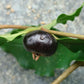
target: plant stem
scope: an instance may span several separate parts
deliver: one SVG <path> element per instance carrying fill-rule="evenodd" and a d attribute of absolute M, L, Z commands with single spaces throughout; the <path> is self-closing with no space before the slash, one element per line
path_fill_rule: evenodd
<path fill-rule="evenodd" d="M 54 34 L 62 36 L 73 37 L 74 38 L 83 39 L 84 41 L 84 35 L 77 34 L 67 33 L 58 31 L 50 30 L 42 28 L 41 29 L 41 30 Z M 25 29 L 30 27 L 32 26 L 27 26 L 15 25 L 0 25 L 0 29 L 8 28 L 21 29 Z"/>
<path fill-rule="evenodd" d="M 71 37 L 80 39 L 84 40 L 84 35 L 77 34 L 67 33 L 58 31 L 50 30 L 42 28 L 40 29 L 49 33 L 58 35 L 63 36 Z"/>
<path fill-rule="evenodd" d="M 67 69 L 55 80 L 53 80 L 55 81 L 51 83 L 53 84 L 59 84 L 72 72 L 80 66 L 83 66 L 84 64 L 84 62 L 76 62 L 73 64 Z"/>
<path fill-rule="evenodd" d="M 0 25 L 0 29 L 8 28 L 21 29 L 25 29 L 31 26 L 27 26 L 15 25 Z"/>

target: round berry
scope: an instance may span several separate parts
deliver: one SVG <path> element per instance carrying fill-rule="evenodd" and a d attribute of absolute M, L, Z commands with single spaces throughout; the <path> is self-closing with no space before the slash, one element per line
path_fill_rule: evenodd
<path fill-rule="evenodd" d="M 57 41 L 51 34 L 44 31 L 38 30 L 34 31 L 33 31 L 26 34 L 23 40 L 24 45 L 27 51 L 29 51 L 33 53 L 35 54 L 33 55 L 36 55 L 39 56 L 37 55 L 42 56 L 50 56 L 54 54 L 57 48 Z"/>

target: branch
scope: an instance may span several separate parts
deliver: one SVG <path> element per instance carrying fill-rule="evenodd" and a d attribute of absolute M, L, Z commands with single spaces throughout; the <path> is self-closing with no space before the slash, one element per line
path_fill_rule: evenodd
<path fill-rule="evenodd" d="M 82 39 L 84 40 L 84 35 L 77 34 L 67 33 L 58 31 L 50 30 L 42 28 L 41 29 L 41 30 L 46 31 L 46 32 L 58 35 L 63 36 L 71 37 L 75 38 Z M 0 25 L 0 29 L 8 28 L 21 29 L 25 29 L 30 27 L 32 26 L 27 26 L 15 25 Z"/>
<path fill-rule="evenodd" d="M 84 35 L 76 34 L 69 33 L 57 31 L 45 29 L 43 28 L 41 28 L 41 30 L 46 31 L 46 32 L 58 35 L 63 36 L 71 37 L 80 39 L 84 40 Z"/>
<path fill-rule="evenodd" d="M 9 28 L 21 29 L 25 29 L 30 27 L 31 26 L 27 26 L 15 25 L 0 25 L 0 29 Z"/>
<path fill-rule="evenodd" d="M 59 84 L 72 72 L 80 66 L 84 66 L 84 62 L 76 62 L 73 64 L 67 69 L 55 80 L 53 80 L 55 81 L 51 83 L 53 84 Z"/>

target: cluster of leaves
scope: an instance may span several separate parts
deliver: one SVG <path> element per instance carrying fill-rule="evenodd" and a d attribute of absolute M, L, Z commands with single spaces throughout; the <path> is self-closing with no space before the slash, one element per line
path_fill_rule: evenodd
<path fill-rule="evenodd" d="M 32 55 L 31 52 L 28 52 L 24 49 L 23 42 L 24 35 L 29 32 L 32 31 L 40 29 L 41 27 L 46 28 L 52 30 L 56 30 L 54 27 L 55 25 L 59 23 L 66 24 L 67 21 L 69 20 L 73 21 L 77 15 L 78 17 L 80 13 L 82 8 L 83 8 L 84 4 L 82 4 L 81 7 L 76 10 L 73 14 L 69 15 L 63 14 L 59 15 L 57 19 L 54 20 L 49 24 L 41 26 L 36 26 L 38 27 L 31 26 L 30 28 L 23 30 L 19 29 L 13 30 L 10 34 L 0 35 L 0 46 L 7 52 L 13 54 L 21 66 L 25 68 L 26 69 L 35 69 L 35 73 L 36 73 L 42 76 L 53 76 L 54 74 L 54 70 L 57 68 L 65 68 L 69 67 L 70 63 L 74 60 L 80 61 L 84 61 L 84 40 L 74 39 L 72 39 L 68 37 L 59 37 L 58 44 L 58 48 L 54 55 L 49 57 L 39 57 L 41 58 L 37 61 L 35 61 L 32 59 Z"/>

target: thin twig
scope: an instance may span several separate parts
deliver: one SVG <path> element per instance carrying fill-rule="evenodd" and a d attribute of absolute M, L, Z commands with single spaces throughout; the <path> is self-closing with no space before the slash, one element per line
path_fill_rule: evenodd
<path fill-rule="evenodd" d="M 8 28 L 21 29 L 25 29 L 30 27 L 31 26 L 27 26 L 15 25 L 0 25 L 0 29 Z"/>
<path fill-rule="evenodd" d="M 84 41 L 84 35 L 77 34 L 67 33 L 58 31 L 50 30 L 42 28 L 41 29 L 41 30 L 54 34 L 62 36 L 64 36 L 76 38 L 83 39 Z M 0 29 L 8 28 L 21 29 L 25 29 L 30 27 L 32 26 L 27 26 L 15 25 L 0 25 Z"/>
<path fill-rule="evenodd" d="M 84 64 L 84 62 L 76 62 L 73 64 L 67 69 L 55 80 L 53 80 L 55 81 L 51 83 L 53 84 L 59 84 L 72 72 L 80 66 L 83 66 Z"/>
<path fill-rule="evenodd" d="M 84 40 L 84 35 L 77 34 L 67 33 L 58 31 L 50 30 L 42 28 L 40 29 L 49 33 L 58 35 L 63 36 L 71 37 L 80 39 Z"/>

